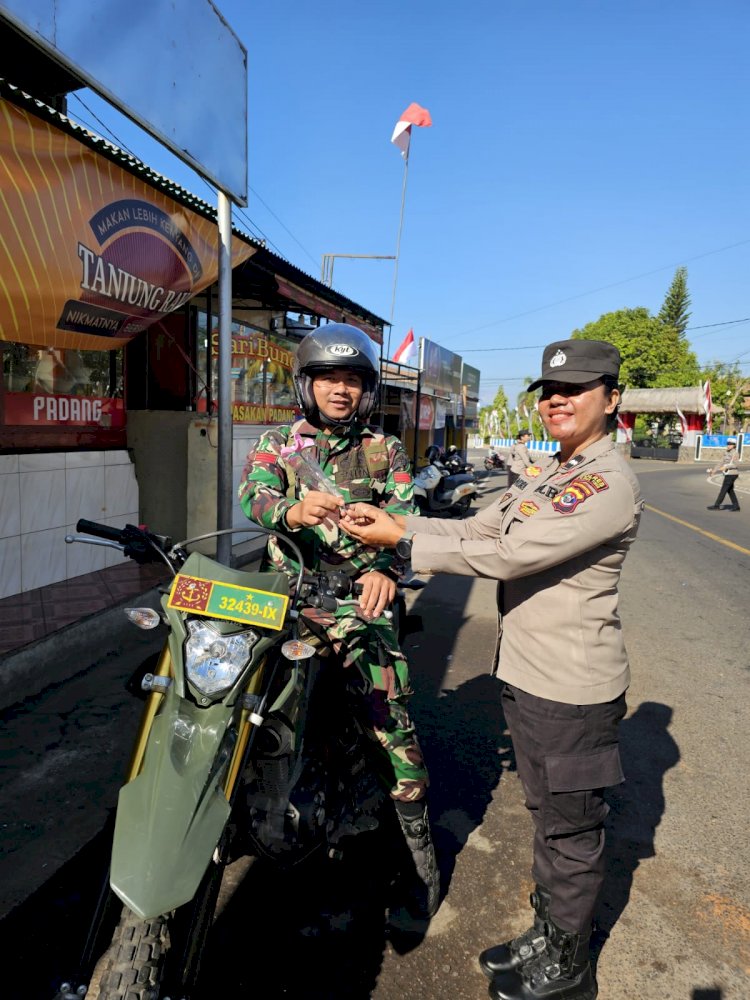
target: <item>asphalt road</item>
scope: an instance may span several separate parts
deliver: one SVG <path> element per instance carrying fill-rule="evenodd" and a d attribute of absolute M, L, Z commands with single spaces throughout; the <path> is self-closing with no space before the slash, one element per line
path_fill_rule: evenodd
<path fill-rule="evenodd" d="M 628 558 L 622 582 L 622 617 L 633 672 L 628 714 L 622 725 L 622 753 L 627 782 L 610 793 L 608 869 L 594 944 L 601 1000 L 746 1000 L 750 993 L 750 892 L 747 843 L 750 755 L 746 738 L 750 697 L 750 492 L 740 513 L 706 511 L 718 491 L 695 466 L 634 462 L 648 506 L 637 542 Z M 208 963 L 207 997 L 304 997 L 308 1000 L 471 1000 L 488 995 L 475 959 L 479 950 L 528 926 L 530 827 L 499 705 L 498 684 L 486 674 L 496 633 L 492 582 L 437 576 L 411 603 L 424 628 L 407 639 L 416 690 L 412 705 L 432 776 L 431 809 L 447 895 L 430 928 L 399 934 L 385 928 L 381 857 L 362 857 L 348 867 L 313 869 L 281 880 L 256 864 L 239 861 L 228 871 Z M 83 666 L 75 679 L 4 712 L 2 721 L 9 749 L 0 797 L 5 853 L 0 860 L 0 931 L 11 966 L 2 990 L 5 1000 L 49 1000 L 51 983 L 77 942 L 105 855 L 104 818 L 117 797 L 115 776 L 124 765 L 138 707 L 121 690 L 133 663 L 102 657 L 94 670 Z M 482 506 L 504 491 L 505 476 L 488 478 Z"/>

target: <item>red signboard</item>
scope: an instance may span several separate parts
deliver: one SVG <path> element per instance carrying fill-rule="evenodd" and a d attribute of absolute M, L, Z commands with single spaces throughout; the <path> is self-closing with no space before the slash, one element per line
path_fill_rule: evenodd
<path fill-rule="evenodd" d="M 40 393 L 11 393 L 5 393 L 5 425 L 12 425 L 58 427 L 84 427 L 123 428 L 125 424 L 125 413 L 123 400 L 118 398 L 93 397 Z"/>

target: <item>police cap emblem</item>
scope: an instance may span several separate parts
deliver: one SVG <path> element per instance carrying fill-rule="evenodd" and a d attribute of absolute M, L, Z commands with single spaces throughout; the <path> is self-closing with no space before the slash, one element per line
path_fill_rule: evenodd
<path fill-rule="evenodd" d="M 562 351 L 558 349 L 557 351 L 549 361 L 549 368 L 557 368 L 562 366 L 566 363 L 567 359 L 566 354 Z"/>

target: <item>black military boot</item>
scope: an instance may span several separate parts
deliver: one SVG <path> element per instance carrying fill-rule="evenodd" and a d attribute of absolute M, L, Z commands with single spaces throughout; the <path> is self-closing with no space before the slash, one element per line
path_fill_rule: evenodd
<path fill-rule="evenodd" d="M 590 933 L 578 934 L 564 931 L 549 920 L 545 927 L 545 948 L 540 954 L 514 969 L 496 975 L 490 984 L 489 995 L 494 1000 L 595 1000 L 599 992 L 589 961 L 589 945 Z"/>
<path fill-rule="evenodd" d="M 423 799 L 416 802 L 395 801 L 396 815 L 414 864 L 414 876 L 413 885 L 409 886 L 409 897 L 405 904 L 412 916 L 421 919 L 430 919 L 437 911 L 440 900 L 440 880 L 435 851 L 432 839 L 426 801 Z"/>
<path fill-rule="evenodd" d="M 499 973 L 511 970 L 528 961 L 543 950 L 545 946 L 544 928 L 549 916 L 550 894 L 547 889 L 537 884 L 536 889 L 529 895 L 530 903 L 535 912 L 534 925 L 518 937 L 508 942 L 494 946 L 482 952 L 479 957 L 480 967 L 489 980 Z"/>

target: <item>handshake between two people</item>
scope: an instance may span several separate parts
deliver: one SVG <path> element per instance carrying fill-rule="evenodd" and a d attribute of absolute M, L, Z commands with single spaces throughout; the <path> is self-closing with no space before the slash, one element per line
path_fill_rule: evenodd
<path fill-rule="evenodd" d="M 309 491 L 301 501 L 287 509 L 286 520 L 289 528 L 309 527 L 337 522 L 342 530 L 370 547 L 393 547 L 403 534 L 405 521 L 401 515 L 390 515 L 385 511 L 364 503 L 346 504 L 343 498 L 317 491 Z M 396 597 L 396 583 L 390 576 L 379 571 L 371 570 L 362 574 L 356 582 L 362 585 L 363 590 L 360 599 L 360 613 L 367 619 L 377 618 Z"/>

